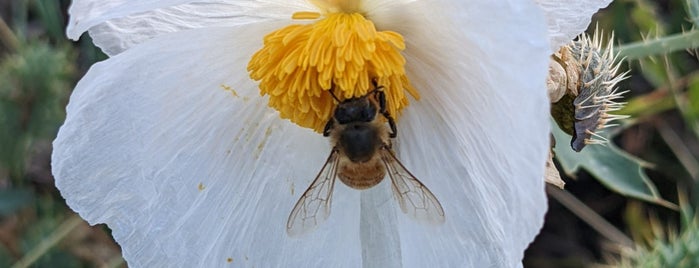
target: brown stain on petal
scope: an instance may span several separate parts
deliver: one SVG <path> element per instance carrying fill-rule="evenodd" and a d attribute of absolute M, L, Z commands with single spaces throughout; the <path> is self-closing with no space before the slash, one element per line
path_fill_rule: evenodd
<path fill-rule="evenodd" d="M 239 97 L 238 93 L 230 86 L 223 84 L 220 85 L 220 86 L 223 90 L 228 91 L 232 94 L 232 96 L 236 97 L 237 98 Z"/>
<path fill-rule="evenodd" d="M 233 262 L 233 258 L 229 258 L 231 257 L 227 258 L 226 260 L 228 263 L 232 263 Z"/>
<path fill-rule="evenodd" d="M 265 146 L 268 140 L 271 135 L 272 131 L 272 127 L 268 127 L 266 130 L 262 141 L 258 144 L 257 149 L 255 153 L 255 159 L 259 158 L 259 157 L 264 149 Z"/>
<path fill-rule="evenodd" d="M 204 190 L 205 190 L 206 187 L 205 186 L 203 183 L 199 183 L 197 187 L 200 192 Z"/>
<path fill-rule="evenodd" d="M 295 184 L 292 178 L 290 177 L 285 177 L 286 182 L 288 183 L 291 195 L 293 196 L 295 192 Z"/>

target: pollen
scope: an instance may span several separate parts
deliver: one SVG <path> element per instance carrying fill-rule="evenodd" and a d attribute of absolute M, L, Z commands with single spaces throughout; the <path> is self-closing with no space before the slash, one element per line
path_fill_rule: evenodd
<path fill-rule="evenodd" d="M 400 52 L 406 48 L 403 38 L 399 33 L 388 31 L 378 31 L 373 23 L 358 13 L 326 13 L 320 19 L 308 24 L 294 24 L 275 31 L 265 36 L 263 48 L 255 53 L 248 64 L 248 69 L 251 78 L 258 81 L 261 95 L 269 95 L 269 106 L 279 111 L 281 117 L 289 120 L 298 125 L 320 132 L 331 117 L 333 109 L 338 104 L 333 95 L 341 100 L 363 96 L 374 90 L 373 80 L 382 87 L 387 99 L 387 109 L 396 118 L 408 104 L 407 94 L 418 100 L 419 95 L 411 85 L 405 73 L 404 66 L 406 62 Z M 312 14 L 296 13 L 299 18 L 312 18 Z"/>

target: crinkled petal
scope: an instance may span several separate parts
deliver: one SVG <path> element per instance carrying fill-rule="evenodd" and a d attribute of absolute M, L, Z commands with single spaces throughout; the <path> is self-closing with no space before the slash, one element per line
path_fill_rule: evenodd
<path fill-rule="evenodd" d="M 576 0 L 535 0 L 536 3 L 543 9 L 547 19 L 548 29 L 550 40 L 550 46 L 553 51 L 557 51 L 559 47 L 569 42 L 575 37 L 586 30 L 591 20 L 592 15 L 602 8 L 606 7 L 612 0 L 588 0 L 584 1 Z"/>
<path fill-rule="evenodd" d="M 195 28 L 208 27 L 225 27 L 234 26 L 256 22 L 283 19 L 289 21 L 293 12 L 314 10 L 313 6 L 305 0 L 260 0 L 232 1 L 220 0 L 198 1 L 180 1 L 168 0 L 149 5 L 144 4 L 151 1 L 132 0 L 112 1 L 120 4 L 96 5 L 87 3 L 102 2 L 93 0 L 88 1 L 82 0 L 74 3 L 70 10 L 71 22 L 68 27 L 68 36 L 73 39 L 77 39 L 84 31 L 88 30 L 96 45 L 109 55 L 115 55 L 135 45 L 162 34 Z"/>
<path fill-rule="evenodd" d="M 446 224 L 431 230 L 398 216 L 399 240 L 402 263 L 410 267 L 520 267 L 523 252 L 540 230 L 547 206 L 543 179 L 549 144 L 548 101 L 545 84 L 550 53 L 543 14 L 534 4 L 526 1 L 469 1 L 457 4 L 439 5 L 448 1 L 419 1 L 407 6 L 386 6 L 370 14 L 380 28 L 394 30 L 404 35 L 406 42 L 406 67 L 412 83 L 422 96 L 419 101 L 412 101 L 398 121 L 398 141 L 395 145 L 404 164 L 429 187 L 445 208 Z"/>
<path fill-rule="evenodd" d="M 191 2 L 195 2 L 192 0 L 73 0 L 68 11 L 70 17 L 66 32 L 69 38 L 77 41 L 81 34 L 93 26 L 110 19 L 122 17 L 132 14 Z"/>
<path fill-rule="evenodd" d="M 256 86 L 247 76 L 246 65 L 250 56 L 262 43 L 262 34 L 282 26 L 277 23 L 265 23 L 233 28 L 203 28 L 158 37 L 93 66 L 77 86 L 67 108 L 67 119 L 54 143 L 53 170 L 57 185 L 70 207 L 92 224 L 105 223 L 111 228 L 130 267 L 322 267 L 358 267 L 361 260 L 359 236 L 359 194 L 337 184 L 333 204 L 335 211 L 328 221 L 311 234 L 300 239 L 290 239 L 286 233 L 287 217 L 296 201 L 314 178 L 330 151 L 328 140 L 311 131 L 281 120 L 276 112 L 267 107 Z"/>

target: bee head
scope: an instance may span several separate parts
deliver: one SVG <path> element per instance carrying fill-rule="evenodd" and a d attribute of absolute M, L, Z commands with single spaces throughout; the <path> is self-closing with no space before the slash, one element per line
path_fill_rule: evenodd
<path fill-rule="evenodd" d="M 367 96 L 357 98 L 353 98 L 342 101 L 336 108 L 333 116 L 339 124 L 346 124 L 356 122 L 365 122 L 367 123 L 372 121 L 375 119 L 377 112 L 377 107 L 375 103 L 370 100 Z"/>

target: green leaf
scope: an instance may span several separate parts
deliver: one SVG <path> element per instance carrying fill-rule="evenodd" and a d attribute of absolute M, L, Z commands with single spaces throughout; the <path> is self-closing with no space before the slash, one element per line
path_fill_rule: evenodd
<path fill-rule="evenodd" d="M 581 168 L 586 170 L 604 185 L 611 190 L 623 195 L 636 198 L 671 208 L 677 208 L 677 206 L 661 198 L 655 186 L 646 175 L 643 170 L 648 164 L 624 152 L 610 143 L 604 146 L 600 145 L 590 145 L 585 147 L 582 151 L 578 153 L 572 150 L 569 143 L 572 137 L 566 134 L 557 127 L 554 122 L 552 125 L 552 131 L 556 140 L 556 146 L 554 149 L 556 157 L 567 175 L 572 175 Z"/>
<path fill-rule="evenodd" d="M 687 12 L 689 16 L 689 20 L 696 26 L 694 27 L 699 27 L 699 0 L 685 0 L 685 7 Z"/>
<path fill-rule="evenodd" d="M 643 95 L 631 97 L 627 102 L 627 104 L 620 110 L 615 113 L 620 114 L 627 115 L 633 118 L 637 119 L 650 116 L 654 116 L 663 112 L 677 108 L 677 105 L 673 96 L 666 91 L 655 91 L 655 92 Z"/>
<path fill-rule="evenodd" d="M 0 127 L 0 151 L 0 166 L 8 170 L 12 178 L 19 179 L 24 172 L 27 153 L 34 141 L 53 139 L 65 116 L 64 107 L 72 85 L 71 78 L 75 68 L 70 47 L 55 47 L 39 42 L 23 43 L 16 53 L 7 55 L 0 59 Z"/>

